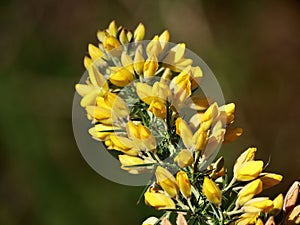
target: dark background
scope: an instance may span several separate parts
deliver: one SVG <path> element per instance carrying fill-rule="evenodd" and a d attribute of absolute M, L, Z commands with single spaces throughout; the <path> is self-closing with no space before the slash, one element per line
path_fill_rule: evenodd
<path fill-rule="evenodd" d="M 142 205 L 136 207 L 136 201 L 143 187 L 129 187 L 107 181 L 91 169 L 83 159 L 77 147 L 72 133 L 71 110 L 74 91 L 74 83 L 78 82 L 84 70 L 82 63 L 89 42 L 96 43 L 96 31 L 107 27 L 108 23 L 113 19 L 130 29 L 134 29 L 140 21 L 146 25 L 147 32 L 146 37 L 151 38 L 165 29 L 169 29 L 172 42 L 186 42 L 187 47 L 202 57 L 214 72 L 220 83 L 227 101 L 235 101 L 237 108 L 236 122 L 244 128 L 244 135 L 239 141 L 224 146 L 222 152 L 226 157 L 229 169 L 238 154 L 249 146 L 258 146 L 259 151 L 256 157 L 267 161 L 271 156 L 271 162 L 267 170 L 282 173 L 285 177 L 283 183 L 269 192 L 272 197 L 277 192 L 285 192 L 292 181 L 299 178 L 300 136 L 299 132 L 300 120 L 299 88 L 300 76 L 300 1 L 203 1 L 189 0 L 185 1 L 157 0 L 148 1 L 126 0 L 94 1 L 47 0 L 11 1 L 0 1 L 0 94 L 1 98 L 0 127 L 0 225 L 63 225 L 70 224 L 75 225 L 140 224 L 146 217 L 155 214 L 155 210 Z"/>

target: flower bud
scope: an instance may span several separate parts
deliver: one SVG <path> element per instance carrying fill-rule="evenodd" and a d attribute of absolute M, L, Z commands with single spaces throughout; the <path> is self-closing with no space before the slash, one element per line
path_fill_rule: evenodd
<path fill-rule="evenodd" d="M 141 23 L 139 23 L 139 24 L 135 30 L 134 33 L 134 38 L 135 42 L 137 42 L 143 40 L 145 33 L 145 28 L 143 24 Z"/>
<path fill-rule="evenodd" d="M 204 180 L 202 189 L 202 193 L 206 196 L 209 201 L 216 205 L 220 205 L 222 200 L 222 194 L 219 188 L 215 183 L 215 182 L 210 179 L 207 177 L 205 177 Z"/>
<path fill-rule="evenodd" d="M 238 194 L 238 199 L 237 197 L 236 204 L 239 206 L 244 205 L 244 204 L 262 191 L 262 181 L 259 179 L 257 179 L 249 183 L 242 188 Z"/>
<path fill-rule="evenodd" d="M 252 160 L 254 161 L 249 161 L 242 164 L 239 168 L 234 171 L 234 176 L 237 180 L 242 181 L 249 181 L 254 179 L 258 177 L 262 171 L 263 167 L 263 161 L 260 160 L 256 161 Z"/>
<path fill-rule="evenodd" d="M 143 72 L 144 62 L 145 62 L 142 52 L 142 46 L 140 45 L 136 50 L 134 58 L 134 69 L 138 75 L 141 75 Z"/>
<path fill-rule="evenodd" d="M 187 199 L 191 197 L 191 185 L 187 174 L 183 171 L 179 171 L 176 176 L 177 183 L 179 187 L 180 191 L 185 198 Z"/>
<path fill-rule="evenodd" d="M 157 183 L 161 186 L 163 190 L 167 192 L 171 197 L 174 197 L 178 195 L 178 188 L 176 180 L 172 174 L 167 170 L 160 166 L 158 166 L 155 173 Z"/>
<path fill-rule="evenodd" d="M 152 56 L 148 58 L 144 64 L 143 70 L 145 79 L 149 79 L 153 77 L 155 74 L 157 70 L 159 65 L 158 66 L 158 62 L 157 59 L 155 55 L 152 55 Z"/>
<path fill-rule="evenodd" d="M 279 194 L 273 201 L 273 206 L 274 204 L 272 211 L 271 209 L 270 215 L 277 216 L 281 211 L 283 207 L 283 203 L 284 199 L 282 194 Z"/>
<path fill-rule="evenodd" d="M 117 86 L 123 87 L 129 84 L 135 80 L 134 74 L 133 74 L 127 69 L 123 67 L 119 69 L 116 72 L 111 74 L 109 79 L 111 82 L 113 84 Z"/>
<path fill-rule="evenodd" d="M 145 199 L 145 204 L 149 206 L 153 207 L 159 210 L 164 209 L 175 209 L 176 206 L 175 205 L 174 201 L 169 197 L 161 193 L 156 193 L 147 191 L 144 195 Z"/>
<path fill-rule="evenodd" d="M 175 158 L 174 161 L 182 168 L 192 165 L 192 164 L 194 160 L 193 155 L 189 150 L 185 149 L 184 149 L 182 150 L 181 150 Z"/>
<path fill-rule="evenodd" d="M 120 46 L 121 45 L 119 41 L 113 36 L 107 36 L 104 38 L 104 42 L 103 44 L 104 48 L 108 51 L 110 51 Z"/>
<path fill-rule="evenodd" d="M 166 118 L 166 107 L 165 103 L 156 98 L 152 100 L 150 105 L 148 109 L 151 112 L 157 117 L 164 119 Z"/>

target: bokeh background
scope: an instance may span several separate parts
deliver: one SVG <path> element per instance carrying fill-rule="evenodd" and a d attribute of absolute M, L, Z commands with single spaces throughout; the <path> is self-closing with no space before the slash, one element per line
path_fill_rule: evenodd
<path fill-rule="evenodd" d="M 244 135 L 237 142 L 224 146 L 222 152 L 227 158 L 227 165 L 231 167 L 236 156 L 249 146 L 258 146 L 259 151 L 257 157 L 267 161 L 271 157 L 269 170 L 285 175 L 284 182 L 269 192 L 272 197 L 277 192 L 285 192 L 292 181 L 299 178 L 300 136 L 299 132 L 300 122 L 300 1 L 244 1 L 154 0 L 150 1 L 124 0 L 97 1 L 93 0 L 82 1 L 60 0 L 0 1 L 0 94 L 1 98 L 0 127 L 0 225 L 64 225 L 68 224 L 77 225 L 139 224 L 150 215 L 157 215 L 156 211 L 141 204 L 137 207 L 136 202 L 142 187 L 129 187 L 116 184 L 104 179 L 91 169 L 83 159 L 77 147 L 72 133 L 71 110 L 74 91 L 74 83 L 78 82 L 83 72 L 82 58 L 87 52 L 88 42 L 96 43 L 96 30 L 105 28 L 112 19 L 132 30 L 141 21 L 147 26 L 147 39 L 166 29 L 170 30 L 172 42 L 186 42 L 188 47 L 204 59 L 214 72 L 220 83 L 227 101 L 234 101 L 237 106 L 236 123 L 244 127 Z"/>

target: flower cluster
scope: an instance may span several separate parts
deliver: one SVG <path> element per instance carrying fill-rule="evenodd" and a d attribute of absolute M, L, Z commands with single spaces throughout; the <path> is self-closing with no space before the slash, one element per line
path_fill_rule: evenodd
<path fill-rule="evenodd" d="M 152 225 L 157 224 L 170 225 L 175 213 L 178 215 L 176 221 L 177 225 L 194 224 L 275 224 L 276 217 L 281 213 L 284 201 L 282 193 L 272 200 L 267 197 L 257 197 L 262 191 L 279 183 L 282 179 L 282 175 L 264 172 L 264 161 L 254 159 L 257 148 L 249 148 L 238 157 L 233 169 L 233 179 L 229 178 L 228 172 L 224 165 L 224 157 L 215 160 L 221 144 L 233 141 L 242 135 L 242 129 L 234 126 L 235 103 L 221 105 L 201 92 L 200 84 L 202 79 L 206 74 L 199 65 L 194 65 L 192 58 L 187 56 L 184 42 L 172 46 L 169 42 L 170 36 L 167 30 L 148 41 L 144 41 L 145 27 L 140 23 L 133 32 L 119 26 L 113 21 L 106 30 L 97 32 L 99 45 L 88 45 L 88 55 L 84 59 L 84 65 L 88 73 L 85 83 L 76 84 L 76 90 L 82 97 L 80 104 L 85 109 L 92 126 L 89 131 L 92 137 L 105 145 L 107 150 L 116 153 L 122 168 L 132 174 L 154 172 L 154 177 L 143 193 L 146 204 L 164 212 L 161 218 L 151 217 L 144 221 L 142 225 Z M 289 221 L 299 221 L 299 208 L 294 201 L 293 206 L 287 206 L 286 210 L 289 214 Z"/>

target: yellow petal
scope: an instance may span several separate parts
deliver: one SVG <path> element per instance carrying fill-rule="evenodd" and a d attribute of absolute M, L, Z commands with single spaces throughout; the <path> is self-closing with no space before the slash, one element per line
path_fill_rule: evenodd
<path fill-rule="evenodd" d="M 256 195 L 260 193 L 262 190 L 262 181 L 259 179 L 257 179 L 249 183 L 242 188 L 238 194 L 238 197 L 236 201 L 236 205 L 240 206 L 245 204 L 245 203 L 251 199 Z"/>
<path fill-rule="evenodd" d="M 207 137 L 207 132 L 202 130 L 203 129 L 198 129 L 195 134 L 194 134 L 192 138 L 192 142 L 194 143 L 194 147 L 196 151 L 202 151 L 204 148 L 206 144 L 207 139 L 208 135 Z"/>
<path fill-rule="evenodd" d="M 134 38 L 135 42 L 137 42 L 143 40 L 145 33 L 145 28 L 143 24 L 141 23 L 139 23 L 139 24 L 135 30 L 134 33 Z"/>
<path fill-rule="evenodd" d="M 90 44 L 89 43 L 88 48 L 89 56 L 90 54 L 92 60 L 95 61 L 96 61 L 101 58 L 102 58 L 102 57 L 104 54 L 100 49 L 92 44 Z"/>
<path fill-rule="evenodd" d="M 129 155 L 136 156 L 138 154 L 138 150 L 135 147 L 135 145 L 132 140 L 129 139 L 125 137 L 115 135 L 111 135 L 110 137 L 111 143 L 112 141 L 111 146 L 116 150 L 121 151 Z"/>
<path fill-rule="evenodd" d="M 155 55 L 153 55 L 147 59 L 144 65 L 143 72 L 145 73 L 143 73 L 145 78 L 148 79 L 152 78 L 155 74 L 158 68 L 158 63 L 157 59 Z"/>
<path fill-rule="evenodd" d="M 109 24 L 108 29 L 108 31 L 110 35 L 115 36 L 117 35 L 117 31 L 118 29 L 116 24 L 114 20 Z"/>
<path fill-rule="evenodd" d="M 113 50 L 113 49 L 117 48 L 121 45 L 119 41 L 113 36 L 106 36 L 104 39 L 103 45 L 106 50 L 109 51 Z"/>
<path fill-rule="evenodd" d="M 134 81 L 135 77 L 134 76 L 128 69 L 124 68 L 121 68 L 116 72 L 112 74 L 111 74 L 109 79 L 111 82 L 112 83 L 117 86 L 123 87 L 129 84 Z"/>
<path fill-rule="evenodd" d="M 273 201 L 267 198 L 263 197 L 258 197 L 260 198 L 256 198 L 252 199 L 245 203 L 243 207 L 243 211 L 249 213 L 260 213 L 258 212 L 268 213 L 273 207 Z"/>
<path fill-rule="evenodd" d="M 124 154 L 125 155 L 120 155 L 118 156 L 119 160 L 122 165 L 121 167 L 122 169 L 127 171 L 132 174 L 138 174 L 140 170 L 142 170 L 145 168 L 141 167 L 139 166 L 143 164 L 144 164 L 144 160 L 143 160 L 140 158 L 135 156 L 131 156 Z M 140 167 L 132 167 L 130 166 L 134 166 L 137 165 Z"/>
<path fill-rule="evenodd" d="M 176 132 L 182 139 L 185 146 L 189 149 L 193 148 L 194 146 L 192 139 L 193 135 L 191 130 L 188 126 L 186 122 L 181 118 L 179 117 L 176 121 Z"/>
<path fill-rule="evenodd" d="M 79 95 L 84 96 L 88 94 L 89 92 L 93 91 L 93 87 L 89 85 L 83 84 L 77 84 L 76 83 L 75 88 Z"/>
<path fill-rule="evenodd" d="M 132 73 L 133 75 L 134 71 L 133 66 L 133 62 L 131 58 L 127 53 L 123 52 L 121 56 L 121 61 L 123 66 L 127 68 L 126 69 Z"/>
<path fill-rule="evenodd" d="M 234 175 L 237 180 L 242 181 L 249 181 L 254 179 L 258 177 L 262 171 L 263 167 L 263 161 L 257 160 L 259 161 L 249 161 L 244 163 L 235 171 Z"/>
<path fill-rule="evenodd" d="M 169 30 L 165 30 L 159 37 L 160 38 L 158 38 L 162 49 L 164 49 L 167 45 L 170 39 L 170 35 L 168 31 Z"/>
<path fill-rule="evenodd" d="M 164 119 L 166 118 L 166 107 L 165 103 L 160 101 L 160 100 L 156 98 L 152 100 L 150 105 L 149 106 L 148 110 L 151 112 L 157 117 Z"/>
<path fill-rule="evenodd" d="M 282 194 L 279 194 L 273 201 L 273 209 L 271 210 L 270 215 L 275 216 L 277 216 L 281 211 L 283 207 L 284 199 Z"/>
<path fill-rule="evenodd" d="M 177 183 L 181 193 L 182 193 L 182 194 L 186 199 L 191 197 L 191 185 L 187 174 L 183 171 L 179 171 L 176 176 Z"/>
<path fill-rule="evenodd" d="M 178 188 L 176 180 L 172 174 L 167 170 L 160 166 L 158 166 L 155 172 L 156 180 L 157 182 L 163 189 L 165 191 L 172 197 L 174 197 L 178 195 Z"/>
<path fill-rule="evenodd" d="M 128 42 L 128 38 L 126 32 L 127 31 L 123 28 L 120 33 L 119 38 L 120 42 L 123 44 L 127 44 Z"/>
<path fill-rule="evenodd" d="M 185 149 L 183 150 L 181 150 L 178 154 L 174 159 L 174 160 L 179 166 L 180 167 L 182 168 L 192 165 L 192 164 L 194 160 L 193 155 L 190 150 Z"/>
<path fill-rule="evenodd" d="M 134 70 L 135 70 L 137 74 L 141 75 L 143 71 L 144 65 L 145 60 L 144 59 L 142 51 L 142 47 L 140 44 L 139 46 L 136 50 L 134 60 Z"/>
<path fill-rule="evenodd" d="M 175 204 L 171 198 L 161 193 L 153 193 L 148 191 L 144 194 L 145 200 L 146 205 L 151 206 L 159 210 L 164 209 L 175 209 Z"/>
<path fill-rule="evenodd" d="M 137 94 L 142 101 L 149 105 L 150 105 L 153 99 L 152 87 L 147 84 L 138 82 L 136 85 L 136 90 Z"/>
<path fill-rule="evenodd" d="M 159 55 L 162 49 L 161 45 L 159 41 L 159 37 L 156 35 L 148 44 L 146 48 L 146 52 L 148 57 L 155 56 Z"/>
<path fill-rule="evenodd" d="M 210 179 L 207 177 L 205 177 L 204 180 L 202 189 L 202 193 L 206 196 L 209 201 L 216 205 L 220 205 L 222 200 L 222 194 L 219 188 L 215 183 L 215 182 Z"/>

